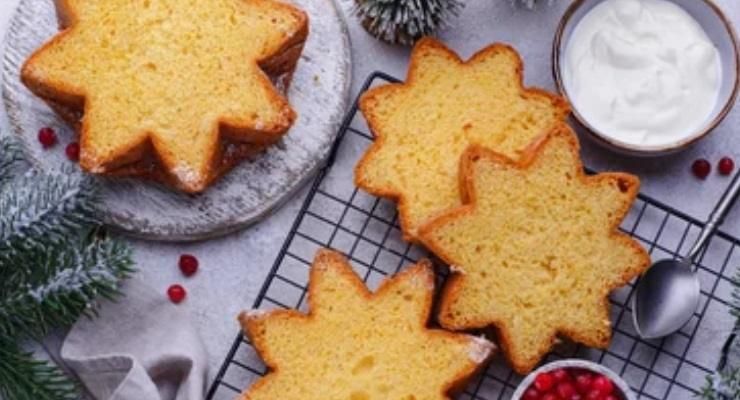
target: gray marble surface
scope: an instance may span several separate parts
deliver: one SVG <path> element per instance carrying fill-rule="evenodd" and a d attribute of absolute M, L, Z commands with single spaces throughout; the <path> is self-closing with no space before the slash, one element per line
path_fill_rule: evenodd
<path fill-rule="evenodd" d="M 190 296 L 182 306 L 191 310 L 208 345 L 213 375 L 223 358 L 237 330 L 237 325 L 234 318 L 238 311 L 251 305 L 287 233 L 305 195 L 305 189 L 279 211 L 261 223 L 235 234 L 217 240 L 185 245 L 132 241 L 141 276 L 163 293 L 170 283 L 184 282 L 176 265 L 179 255 L 185 252 L 198 255 L 202 266 L 197 277 L 184 281 Z M 727 154 L 740 163 L 740 107 L 735 106 L 724 122 L 707 138 L 688 150 L 676 155 L 655 159 L 628 158 L 605 151 L 584 140 L 584 156 L 588 165 L 597 169 L 619 169 L 638 174 L 643 179 L 643 191 L 700 219 L 705 218 L 728 183 L 728 179 L 713 175 L 705 181 L 697 181 L 689 172 L 690 163 L 699 156 L 715 161 Z M 554 0 L 550 6 L 542 6 L 532 11 L 513 7 L 508 0 L 470 0 L 459 18 L 451 22 L 453 26 L 440 36 L 465 57 L 493 41 L 504 41 L 512 44 L 521 52 L 526 64 L 525 83 L 554 89 L 550 66 L 550 49 L 554 30 L 568 0 Z M 364 32 L 353 16 L 349 15 L 353 0 L 341 0 L 349 24 L 353 43 L 354 73 L 353 94 L 370 72 L 379 69 L 397 76 L 404 76 L 408 59 L 408 49 L 386 45 L 373 39 Z M 736 0 L 716 0 L 735 24 L 740 26 L 740 3 Z M 0 0 L 0 31 L 4 31 L 17 0 Z M 736 211 L 727 220 L 725 230 L 740 236 L 740 211 Z"/>

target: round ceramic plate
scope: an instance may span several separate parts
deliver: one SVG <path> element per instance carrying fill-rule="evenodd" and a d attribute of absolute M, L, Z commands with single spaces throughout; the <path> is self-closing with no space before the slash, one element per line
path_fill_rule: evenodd
<path fill-rule="evenodd" d="M 289 197 L 320 167 L 329 153 L 347 105 L 351 78 L 351 58 L 348 31 L 340 11 L 333 0 L 292 0 L 295 4 L 307 12 L 310 19 L 310 34 L 287 96 L 299 115 L 297 122 L 282 142 L 250 161 L 243 162 L 201 195 L 193 196 L 179 193 L 158 184 L 134 179 L 116 179 L 100 178 L 103 198 L 100 218 L 113 229 L 140 238 L 170 241 L 200 240 L 225 234 L 258 221 Z M 44 170 L 58 169 L 70 163 L 64 155 L 65 144 L 75 140 L 75 134 L 59 117 L 22 85 L 18 76 L 23 62 L 32 52 L 57 32 L 57 22 L 53 1 L 22 0 L 10 24 L 3 63 L 3 95 L 12 129 L 24 145 L 28 158 L 38 167 Z M 60 134 L 60 144 L 49 150 L 43 150 L 36 139 L 38 129 L 46 126 L 54 127 Z"/>

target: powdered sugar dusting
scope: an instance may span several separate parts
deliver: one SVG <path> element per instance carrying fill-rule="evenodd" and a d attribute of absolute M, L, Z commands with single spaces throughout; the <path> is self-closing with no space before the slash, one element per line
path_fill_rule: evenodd
<path fill-rule="evenodd" d="M 413 286 L 423 288 L 429 290 L 434 290 L 434 280 L 430 279 L 425 275 L 419 274 L 414 274 L 410 277 L 410 281 Z"/>
<path fill-rule="evenodd" d="M 256 319 L 261 318 L 265 316 L 270 312 L 266 310 L 255 309 L 251 310 L 244 311 L 244 315 L 248 318 L 252 319 Z"/>
<path fill-rule="evenodd" d="M 200 175 L 195 170 L 188 166 L 184 164 L 178 164 L 172 169 L 172 173 L 182 182 L 186 184 L 194 184 L 199 183 L 201 179 Z"/>
<path fill-rule="evenodd" d="M 491 342 L 482 337 L 471 337 L 471 342 L 468 353 L 470 360 L 477 364 L 485 362 L 495 348 L 495 345 Z"/>
<path fill-rule="evenodd" d="M 451 272 L 459 274 L 465 274 L 465 270 L 460 267 L 456 265 L 450 265 L 449 268 Z"/>

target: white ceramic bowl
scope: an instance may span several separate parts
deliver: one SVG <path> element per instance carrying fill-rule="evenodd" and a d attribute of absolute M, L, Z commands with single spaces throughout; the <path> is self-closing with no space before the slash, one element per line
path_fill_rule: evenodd
<path fill-rule="evenodd" d="M 645 156 L 667 154 L 681 150 L 704 137 L 721 122 L 734 105 L 738 90 L 738 77 L 740 69 L 740 60 L 738 56 L 738 43 L 734 29 L 728 17 L 710 0 L 670 0 L 685 9 L 700 24 L 719 51 L 722 70 L 722 83 L 717 104 L 705 126 L 683 139 L 666 145 L 652 146 L 641 146 L 620 141 L 611 136 L 597 130 L 580 114 L 575 104 L 572 104 L 574 116 L 592 135 L 600 144 L 622 153 Z M 555 34 L 552 56 L 553 72 L 557 86 L 562 95 L 569 98 L 561 73 L 564 63 L 566 48 L 573 30 L 581 20 L 591 9 L 604 0 L 574 0 L 565 13 Z"/>
<path fill-rule="evenodd" d="M 617 374 L 613 371 L 599 364 L 590 361 L 579 359 L 565 359 L 546 364 L 532 372 L 523 379 L 512 396 L 511 400 L 520 400 L 524 393 L 533 383 L 537 375 L 544 372 L 550 372 L 562 368 L 574 368 L 586 370 L 603 375 L 610 379 L 615 384 L 615 389 L 622 394 L 624 399 L 629 400 L 635 400 L 637 399 L 627 383 Z"/>

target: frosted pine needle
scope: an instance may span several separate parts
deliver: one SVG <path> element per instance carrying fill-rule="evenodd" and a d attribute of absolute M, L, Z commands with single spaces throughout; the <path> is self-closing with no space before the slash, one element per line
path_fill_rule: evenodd
<path fill-rule="evenodd" d="M 5 138 L 0 138 L 0 185 L 12 178 L 14 174 L 16 166 L 20 163 L 22 159 L 21 150 L 15 141 L 7 137 Z"/>
<path fill-rule="evenodd" d="M 0 399 L 31 400 L 78 398 L 74 383 L 51 363 L 34 360 L 32 355 L 21 350 L 19 343 L 31 339 L 41 339 L 52 330 L 68 328 L 82 315 L 93 316 L 97 298 L 112 298 L 117 295 L 120 281 L 132 273 L 131 251 L 124 245 L 100 235 L 95 213 L 98 197 L 95 182 L 70 168 L 56 173 L 43 173 L 32 169 L 20 177 L 17 173 L 22 160 L 20 148 L 11 140 L 0 136 Z"/>
<path fill-rule="evenodd" d="M 356 0 L 357 5 L 355 12 L 361 19 L 366 30 L 374 36 L 389 43 L 410 45 L 423 36 L 430 35 L 447 26 L 451 18 L 457 16 L 464 4 L 458 0 Z"/>

